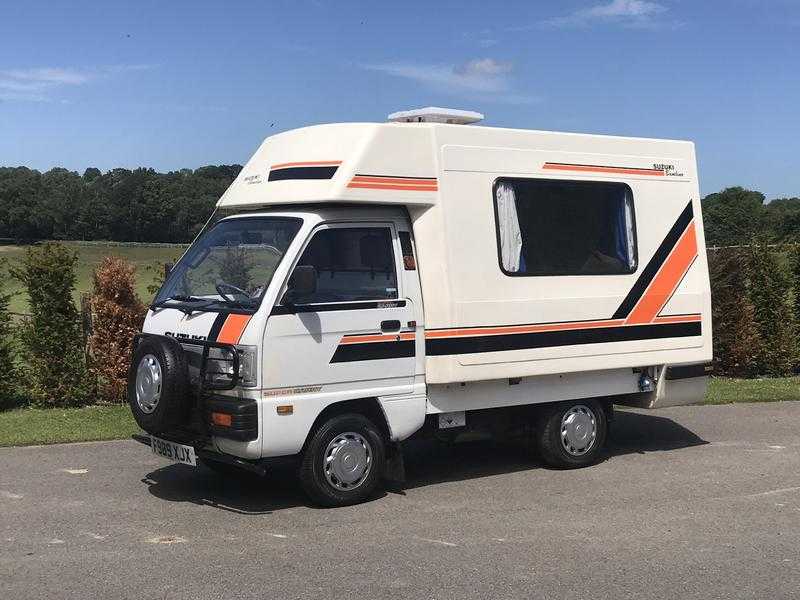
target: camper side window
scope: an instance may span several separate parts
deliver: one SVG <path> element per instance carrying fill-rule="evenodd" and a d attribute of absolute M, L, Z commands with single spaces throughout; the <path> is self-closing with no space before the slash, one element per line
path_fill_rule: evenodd
<path fill-rule="evenodd" d="M 512 276 L 598 275 L 629 274 L 635 272 L 637 265 L 637 254 L 632 191 L 626 184 L 610 182 L 590 182 L 499 178 L 494 187 L 494 195 L 500 265 L 504 273 Z"/>
<path fill-rule="evenodd" d="M 296 265 L 314 266 L 316 274 L 316 291 L 308 295 L 294 298 L 294 304 L 329 303 L 397 299 L 398 295 L 395 261 L 391 231 L 388 227 L 334 227 L 316 232 Z"/>

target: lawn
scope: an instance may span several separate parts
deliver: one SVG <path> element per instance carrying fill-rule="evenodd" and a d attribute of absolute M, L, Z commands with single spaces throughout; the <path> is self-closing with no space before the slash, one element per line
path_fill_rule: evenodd
<path fill-rule="evenodd" d="M 786 378 L 767 378 L 747 380 L 722 378 L 712 378 L 706 395 L 705 404 L 723 404 L 745 402 L 760 402 L 793 401 L 800 400 L 800 377 L 788 377 Z"/>
<path fill-rule="evenodd" d="M 10 446 L 98 440 L 123 439 L 139 431 L 127 405 L 115 405 L 70 409 L 22 409 L 0 412 L 0 446 Z M 766 402 L 800 400 L 800 377 L 793 378 L 744 380 L 717 378 L 711 380 L 704 404 L 722 404 L 740 402 Z"/>
<path fill-rule="evenodd" d="M 115 405 L 65 409 L 20 409 L 0 412 L 0 446 L 14 446 L 128 438 L 132 434 L 140 431 L 132 416 L 130 408 L 126 405 Z"/>
<path fill-rule="evenodd" d="M 76 268 L 76 289 L 74 297 L 77 305 L 82 292 L 90 292 L 92 285 L 92 272 L 104 256 L 115 255 L 126 259 L 137 266 L 137 291 L 144 302 L 149 302 L 151 298 L 146 288 L 153 280 L 157 269 L 161 269 L 164 262 L 173 262 L 183 253 L 184 247 L 180 246 L 146 245 L 122 245 L 110 243 L 90 242 L 65 242 L 66 245 L 78 252 L 79 259 Z M 25 248 L 21 246 L 7 245 L 0 245 L 0 259 L 6 259 L 11 266 L 18 265 L 23 256 Z M 27 300 L 24 293 L 16 293 L 10 302 L 10 311 L 17 313 L 27 313 Z M 21 286 L 13 280 L 3 286 L 3 292 L 21 292 Z"/>

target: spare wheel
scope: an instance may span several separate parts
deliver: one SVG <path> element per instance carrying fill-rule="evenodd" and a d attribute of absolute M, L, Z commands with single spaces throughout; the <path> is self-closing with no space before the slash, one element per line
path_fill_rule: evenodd
<path fill-rule="evenodd" d="M 128 401 L 136 421 L 143 430 L 153 433 L 161 433 L 186 420 L 188 414 L 189 398 L 187 362 L 183 349 L 177 341 L 164 337 L 148 336 L 141 339 L 134 351 L 128 377 Z"/>

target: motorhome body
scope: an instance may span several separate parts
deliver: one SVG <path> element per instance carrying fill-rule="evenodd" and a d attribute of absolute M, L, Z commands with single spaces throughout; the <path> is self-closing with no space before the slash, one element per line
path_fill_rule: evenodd
<path fill-rule="evenodd" d="M 307 491 L 322 504 L 338 504 L 361 500 L 383 470 L 384 450 L 426 428 L 460 430 L 493 408 L 529 416 L 547 463 L 574 467 L 593 461 L 602 443 L 612 402 L 652 407 L 701 401 L 712 349 L 710 299 L 694 148 L 689 142 L 490 128 L 425 120 L 430 110 L 414 122 L 331 124 L 294 130 L 267 138 L 220 200 L 212 221 L 171 273 L 147 315 L 131 370 L 130 402 L 140 424 L 155 435 L 192 448 L 207 461 L 257 465 L 271 457 L 298 455 Z"/>

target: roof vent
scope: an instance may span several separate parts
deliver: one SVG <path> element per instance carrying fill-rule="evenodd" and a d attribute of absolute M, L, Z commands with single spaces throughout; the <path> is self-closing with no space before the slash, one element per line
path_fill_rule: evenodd
<path fill-rule="evenodd" d="M 413 110 L 395 112 L 387 116 L 388 120 L 395 122 L 424 122 L 458 124 L 470 124 L 478 122 L 484 119 L 484 115 L 477 112 L 435 107 L 427 107 Z"/>

